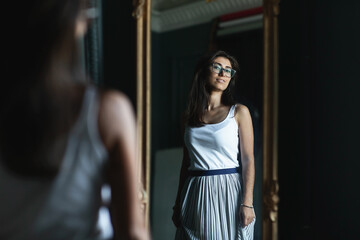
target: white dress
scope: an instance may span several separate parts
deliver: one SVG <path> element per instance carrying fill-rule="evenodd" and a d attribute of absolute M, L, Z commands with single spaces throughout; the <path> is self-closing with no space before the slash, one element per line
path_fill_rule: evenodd
<path fill-rule="evenodd" d="M 189 176 L 186 180 L 180 196 L 180 204 L 181 209 L 180 216 L 181 227 L 177 229 L 175 239 L 210 240 L 252 240 L 253 238 L 255 220 L 243 229 L 240 214 L 240 205 L 242 201 L 241 173 L 235 173 L 206 176 Z M 239 168 L 239 145 L 238 126 L 234 116 L 235 110 L 235 104 L 230 109 L 228 115 L 222 122 L 214 124 L 206 124 L 200 127 L 186 127 L 184 140 L 189 153 L 190 161 L 189 171 L 202 171 Z"/>

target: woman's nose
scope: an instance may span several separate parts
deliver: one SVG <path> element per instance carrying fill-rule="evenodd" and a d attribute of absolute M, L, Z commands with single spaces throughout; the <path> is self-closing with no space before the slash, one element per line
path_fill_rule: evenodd
<path fill-rule="evenodd" d="M 224 72 L 224 69 L 220 69 L 220 72 L 218 74 L 219 76 L 223 76 Z"/>

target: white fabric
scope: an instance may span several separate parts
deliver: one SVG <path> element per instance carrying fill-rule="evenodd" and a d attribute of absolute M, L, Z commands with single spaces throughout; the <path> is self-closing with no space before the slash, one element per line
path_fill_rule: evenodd
<path fill-rule="evenodd" d="M 107 157 L 107 152 L 99 136 L 97 121 L 98 115 L 98 101 L 97 92 L 94 87 L 88 87 L 86 90 L 80 115 L 72 129 L 68 138 L 66 150 L 59 173 L 52 181 L 22 178 L 8 171 L 4 166 L 0 163 L 0 239 L 14 240 L 23 239 L 100 239 L 100 233 L 97 228 L 99 210 L 102 204 L 101 189 L 104 183 L 103 172 Z"/>
<path fill-rule="evenodd" d="M 239 142 L 238 131 L 238 126 L 234 116 L 235 110 L 235 104 L 230 109 L 227 117 L 222 122 L 214 124 L 206 124 L 200 127 L 186 127 L 185 131 L 184 140 L 189 153 L 190 160 L 190 165 L 189 170 L 208 170 L 230 168 L 234 168 L 239 166 L 238 158 L 239 150 L 238 146 Z"/>
<path fill-rule="evenodd" d="M 181 193 L 181 210 L 180 219 L 181 225 L 177 230 L 174 240 L 253 240 L 254 232 L 255 218 L 247 227 L 242 227 L 242 220 L 240 214 L 240 205 L 242 201 L 241 182 L 241 175 L 237 173 L 233 174 L 229 174 L 209 176 L 191 177 L 187 178 Z"/>

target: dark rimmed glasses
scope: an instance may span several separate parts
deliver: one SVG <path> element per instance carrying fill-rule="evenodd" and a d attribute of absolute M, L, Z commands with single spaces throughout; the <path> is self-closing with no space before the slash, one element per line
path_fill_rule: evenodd
<path fill-rule="evenodd" d="M 233 69 L 229 68 L 223 68 L 220 64 L 216 63 L 212 63 L 211 68 L 212 72 L 219 74 L 223 71 L 224 76 L 232 78 L 235 74 L 237 72 Z"/>

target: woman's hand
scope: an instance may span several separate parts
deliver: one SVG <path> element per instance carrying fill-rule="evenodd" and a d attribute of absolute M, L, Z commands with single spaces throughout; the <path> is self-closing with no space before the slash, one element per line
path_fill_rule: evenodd
<path fill-rule="evenodd" d="M 241 206 L 240 211 L 241 211 L 241 215 L 242 223 L 243 227 L 247 226 L 254 220 L 255 216 L 255 214 L 253 208 L 249 208 L 244 206 Z"/>

